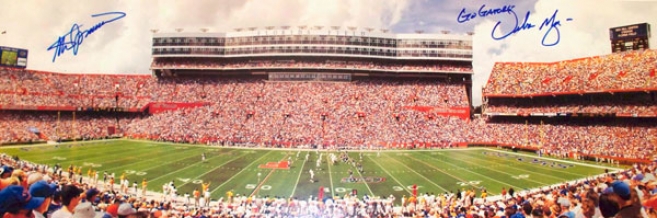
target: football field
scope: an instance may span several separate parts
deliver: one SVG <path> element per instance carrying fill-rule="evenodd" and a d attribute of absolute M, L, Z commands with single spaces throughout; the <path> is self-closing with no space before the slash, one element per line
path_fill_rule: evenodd
<path fill-rule="evenodd" d="M 250 149 L 229 148 L 127 140 L 111 140 L 91 142 L 62 144 L 58 146 L 46 145 L 1 148 L 0 152 L 17 156 L 24 160 L 51 166 L 58 163 L 66 170 L 70 165 L 82 166 L 82 174 L 86 175 L 90 168 L 97 170 L 101 181 L 103 172 L 114 173 L 118 177 L 125 172 L 131 184 L 136 181 L 141 189 L 141 180 L 146 177 L 149 191 L 162 192 L 162 185 L 173 181 L 180 195 L 193 192 L 203 182 L 209 182 L 212 199 L 224 197 L 228 191 L 243 195 L 275 196 L 286 197 L 294 196 L 303 199 L 318 195 L 321 186 L 325 196 L 344 195 L 356 189 L 358 195 L 383 196 L 395 195 L 399 200 L 403 195 L 410 196 L 413 185 L 417 185 L 419 193 L 440 193 L 464 189 L 475 189 L 479 195 L 481 189 L 485 188 L 490 195 L 498 195 L 502 189 L 511 187 L 519 191 L 580 179 L 604 173 L 605 167 L 601 165 L 544 158 L 540 158 L 532 154 L 482 148 L 458 149 L 366 152 L 350 151 L 346 153 L 352 161 L 346 164 L 339 156 L 345 151 L 286 150 Z M 332 154 L 339 158 L 335 164 L 329 164 Z M 310 176 L 310 169 L 315 174 L 312 182 Z M 318 168 L 317 158 L 322 157 Z M 289 169 L 284 163 L 290 161 Z M 202 161 L 203 154 L 207 160 Z"/>

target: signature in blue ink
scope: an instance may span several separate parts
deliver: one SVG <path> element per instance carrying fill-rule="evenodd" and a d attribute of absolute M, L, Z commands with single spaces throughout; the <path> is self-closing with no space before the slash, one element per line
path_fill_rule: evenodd
<path fill-rule="evenodd" d="M 467 12 L 465 8 L 461 10 L 457 18 L 457 22 L 464 23 L 479 17 L 485 17 L 494 15 L 509 14 L 515 18 L 515 25 L 506 33 L 502 32 L 501 29 L 502 21 L 498 21 L 492 30 L 491 37 L 496 40 L 502 40 L 513 34 L 520 32 L 520 31 L 533 29 L 537 26 L 528 21 L 532 12 L 527 11 L 522 21 L 519 19 L 518 14 L 514 11 L 515 5 L 507 5 L 497 8 L 488 8 L 487 10 L 485 3 L 480 7 L 478 12 Z M 561 20 L 557 19 L 557 14 L 559 10 L 556 10 L 550 18 L 545 18 L 544 20 L 537 30 L 542 31 L 546 29 L 541 42 L 542 46 L 552 46 L 557 45 L 560 41 L 560 33 L 559 26 L 562 26 Z M 500 28 L 501 36 L 496 35 L 497 29 Z M 552 36 L 554 37 L 549 37 L 555 41 L 549 42 L 548 36 Z M 572 21 L 572 18 L 567 18 L 566 21 Z"/>
<path fill-rule="evenodd" d="M 558 26 L 562 25 L 561 24 L 560 20 L 557 20 L 556 17 L 558 10 L 555 10 L 551 18 L 546 18 L 538 29 L 541 30 L 544 28 L 542 27 L 548 27 L 548 28 L 542 39 L 542 44 L 545 46 L 553 46 L 559 43 L 560 39 L 560 32 Z M 554 28 L 555 32 L 556 30 L 556 40 L 554 43 L 550 44 L 546 44 L 546 38 Z M 571 21 L 574 19 L 570 18 L 567 18 L 566 21 Z"/>
<path fill-rule="evenodd" d="M 126 16 L 126 13 L 122 12 L 107 12 L 105 13 L 95 14 L 91 16 L 93 17 L 110 16 L 115 15 L 111 19 L 105 20 L 98 23 L 86 30 L 81 30 L 83 25 L 73 24 L 73 25 L 68 33 L 62 36 L 58 37 L 57 41 L 48 47 L 47 51 L 54 50 L 54 54 L 52 62 L 55 62 L 56 58 L 62 55 L 65 51 L 69 50 L 73 50 L 73 54 L 77 55 L 80 46 L 83 42 L 84 39 L 99 29 L 104 25 L 120 19 Z"/>
<path fill-rule="evenodd" d="M 547 29 L 543 37 L 541 42 L 543 46 L 554 46 L 560 42 L 560 32 L 558 27 L 561 25 L 561 21 L 556 18 L 558 11 L 557 9 L 550 18 L 546 18 L 540 26 L 538 31 L 540 31 L 547 27 Z M 513 28 L 507 33 L 500 36 L 496 36 L 496 30 L 503 23 L 499 20 L 493 28 L 491 33 L 491 37 L 496 40 L 501 40 L 513 34 L 524 30 L 528 30 L 537 27 L 528 21 L 531 13 L 528 11 L 526 14 L 522 23 L 519 20 L 517 15 L 513 10 L 511 12 L 515 18 L 515 24 Z M 550 43 L 546 42 L 547 36 L 553 31 L 551 30 L 555 30 L 556 36 L 554 41 Z M 567 18 L 566 21 L 572 21 L 572 18 Z"/>
<path fill-rule="evenodd" d="M 514 8 L 515 8 L 515 5 L 504 5 L 503 7 L 497 8 L 493 8 L 485 9 L 486 5 L 484 3 L 479 9 L 478 13 L 474 12 L 468 13 L 465 8 L 462 9 L 457 18 L 457 22 L 462 23 L 469 21 L 477 17 L 477 16 L 482 17 L 506 13 L 512 13 Z"/>

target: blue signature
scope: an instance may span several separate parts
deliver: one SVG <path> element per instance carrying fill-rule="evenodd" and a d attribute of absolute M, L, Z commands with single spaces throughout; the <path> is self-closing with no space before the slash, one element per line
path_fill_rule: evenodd
<path fill-rule="evenodd" d="M 514 11 L 515 5 L 506 5 L 500 8 L 485 9 L 485 4 L 480 7 L 480 8 L 478 13 L 467 13 L 464 7 L 457 18 L 457 22 L 462 23 L 469 21 L 477 17 L 484 17 L 492 15 L 505 14 L 510 14 L 514 16 L 515 20 L 515 25 L 506 33 L 502 32 L 502 36 L 496 36 L 496 29 L 501 26 L 502 22 L 498 21 L 492 30 L 491 37 L 496 40 L 501 40 L 506 38 L 511 35 L 519 32 L 525 30 L 533 29 L 537 26 L 529 22 L 531 12 L 528 11 L 525 15 L 521 23 L 516 12 Z M 544 46 L 552 46 L 557 45 L 560 41 L 560 31 L 558 27 L 562 25 L 561 21 L 557 19 L 557 14 L 559 10 L 556 10 L 550 18 L 545 18 L 543 22 L 537 30 L 541 31 L 545 28 L 547 29 L 542 39 L 541 44 Z M 555 40 L 552 42 L 547 42 L 547 39 L 551 32 L 556 34 Z M 566 21 L 572 21 L 572 18 L 567 18 Z"/>
<path fill-rule="evenodd" d="M 52 62 L 55 62 L 56 58 L 62 55 L 65 51 L 69 50 L 73 50 L 73 54 L 77 55 L 80 46 L 83 42 L 84 39 L 99 29 L 106 24 L 120 19 L 126 16 L 126 13 L 122 12 L 107 12 L 105 13 L 95 14 L 91 17 L 97 17 L 110 15 L 114 15 L 116 16 L 108 20 L 101 21 L 90 28 L 86 30 L 79 29 L 84 25 L 74 24 L 73 25 L 68 33 L 62 36 L 58 37 L 57 41 L 48 47 L 47 51 L 54 50 L 54 54 Z"/>

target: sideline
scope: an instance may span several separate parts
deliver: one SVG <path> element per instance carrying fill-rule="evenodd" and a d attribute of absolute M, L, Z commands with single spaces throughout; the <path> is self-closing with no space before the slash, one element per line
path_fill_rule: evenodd
<path fill-rule="evenodd" d="M 589 167 L 602 169 L 617 170 L 625 170 L 621 168 L 602 166 L 592 164 L 582 163 L 566 160 L 558 159 L 547 157 L 541 157 L 529 155 L 528 154 L 518 153 L 501 150 L 491 149 L 487 148 L 483 148 L 483 150 L 485 150 L 499 152 L 516 155 L 521 156 L 548 160 L 555 161 L 577 165 L 587 166 Z"/>

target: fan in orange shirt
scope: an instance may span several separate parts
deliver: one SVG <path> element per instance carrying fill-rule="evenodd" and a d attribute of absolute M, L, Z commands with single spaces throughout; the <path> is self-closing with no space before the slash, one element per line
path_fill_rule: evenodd
<path fill-rule="evenodd" d="M 195 207 L 198 207 L 200 204 L 200 191 L 197 189 L 196 188 L 193 192 L 193 194 L 195 201 Z"/>

